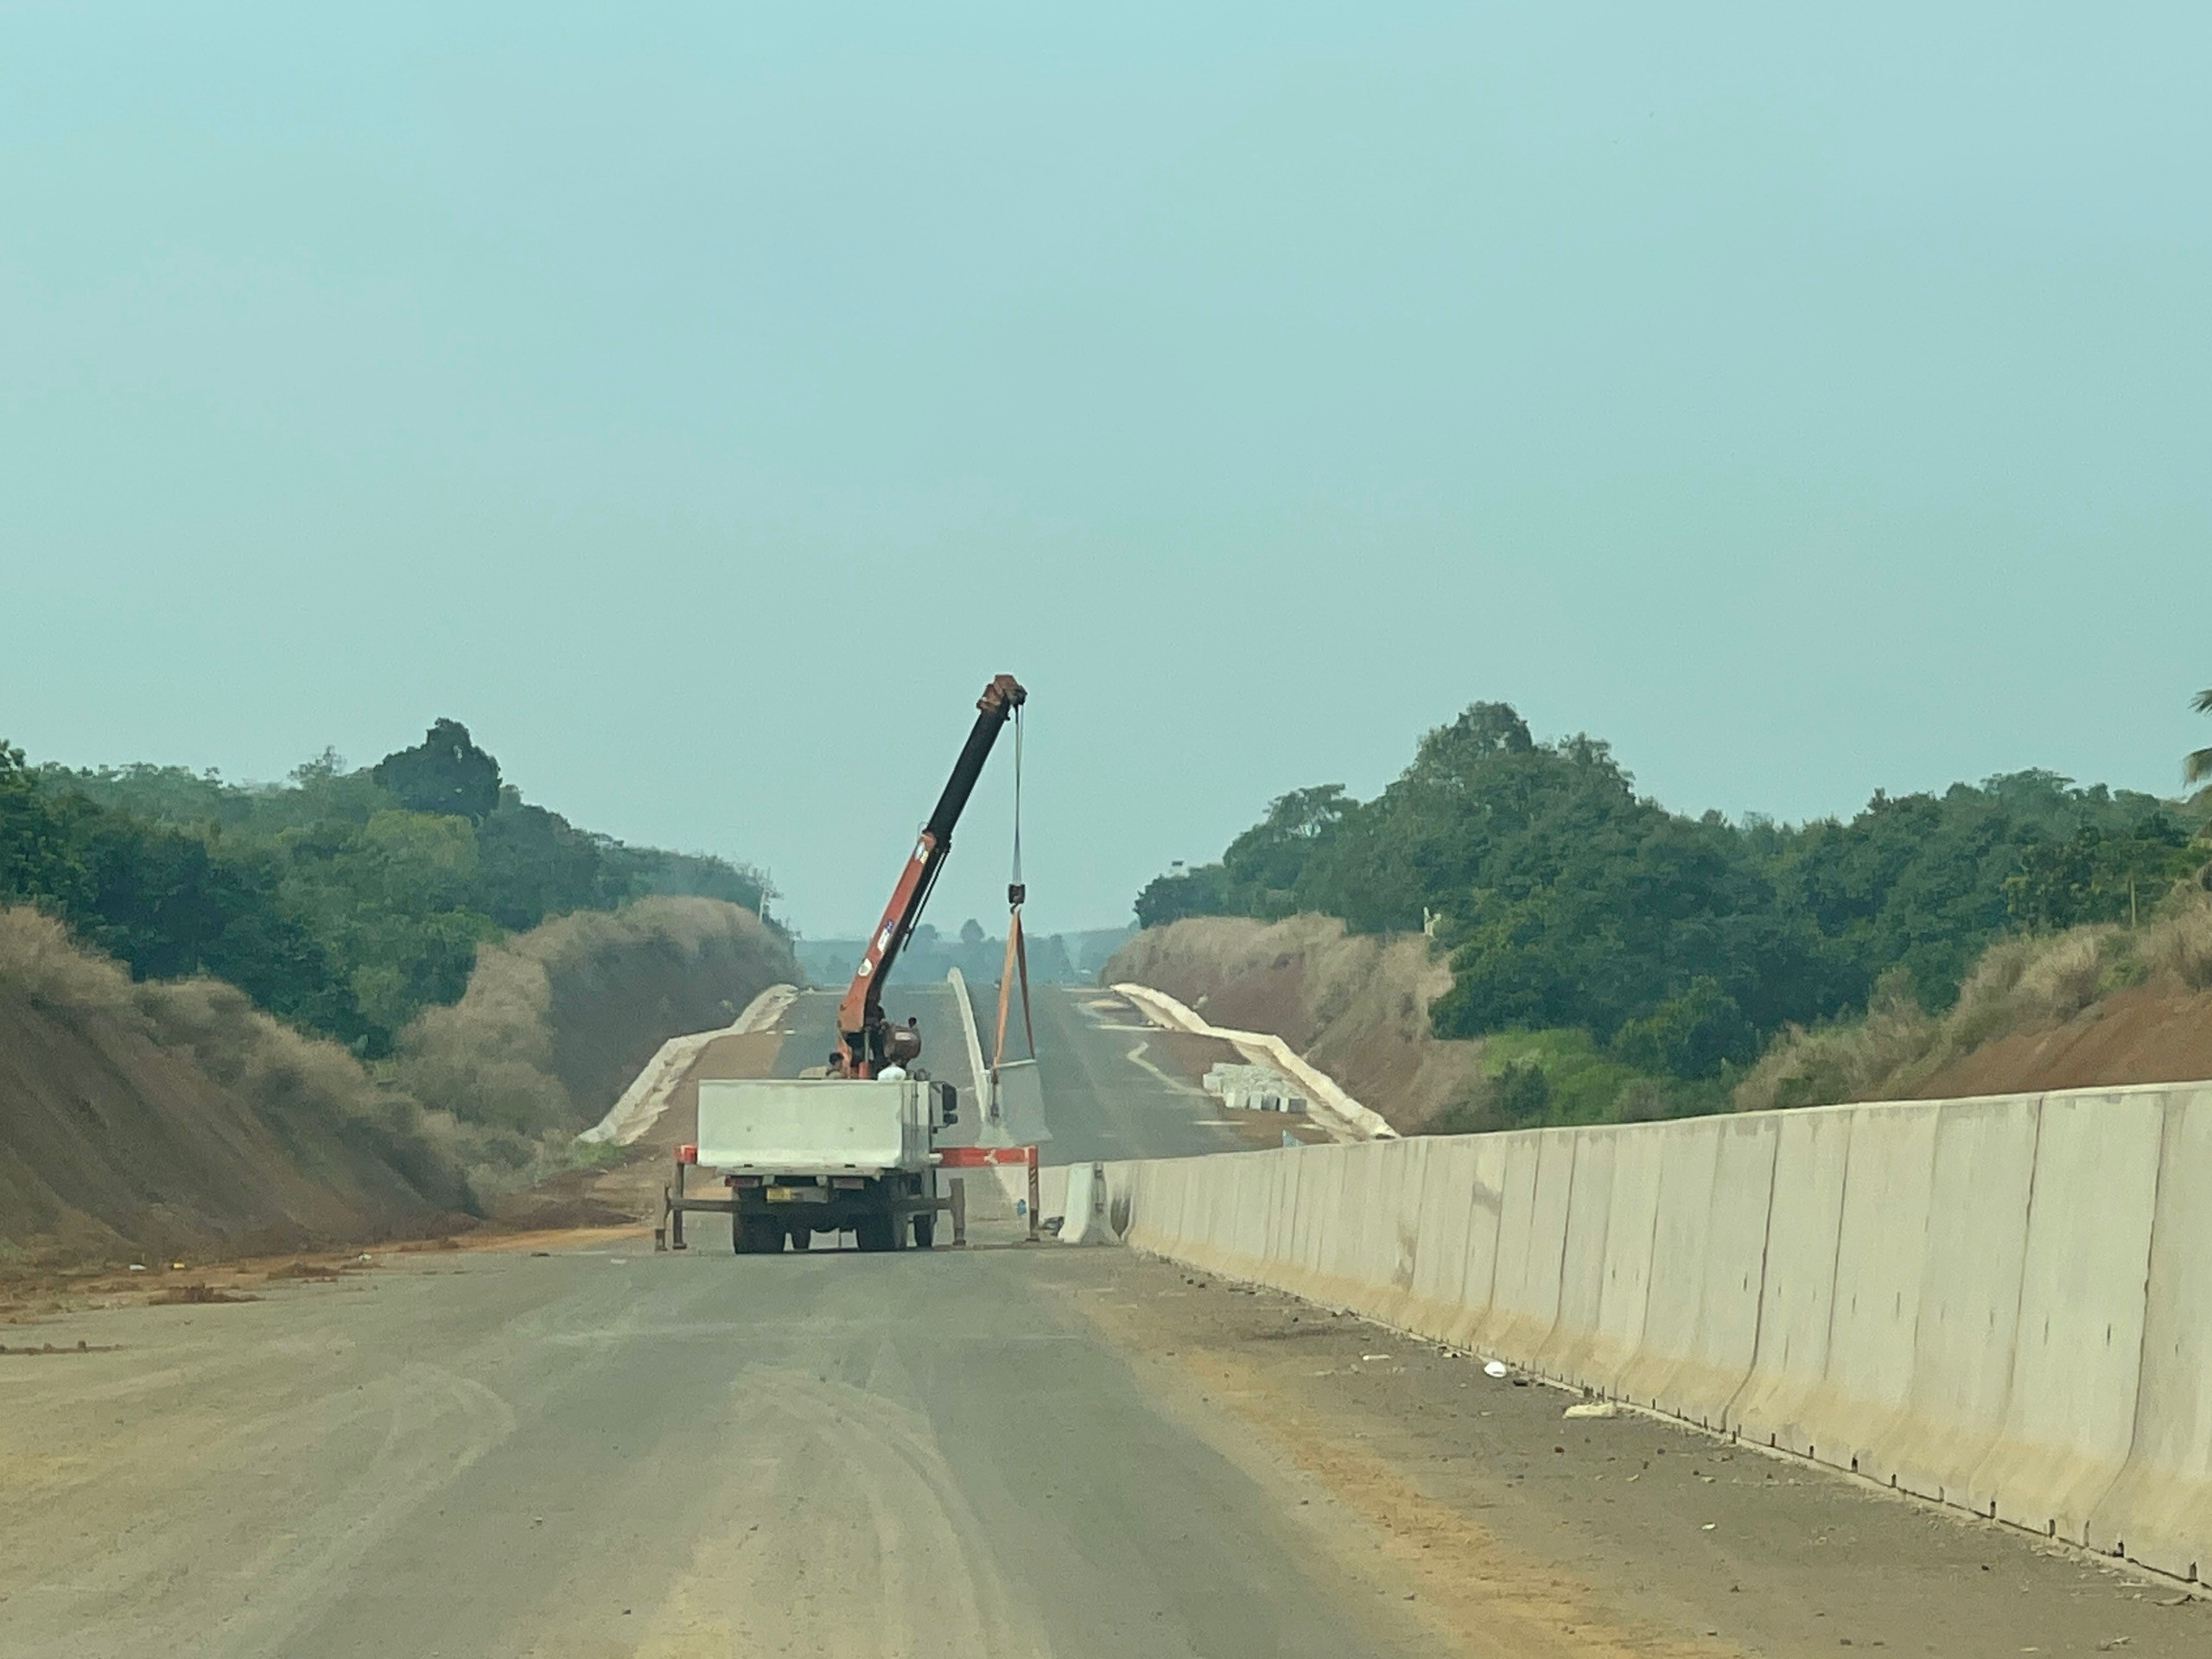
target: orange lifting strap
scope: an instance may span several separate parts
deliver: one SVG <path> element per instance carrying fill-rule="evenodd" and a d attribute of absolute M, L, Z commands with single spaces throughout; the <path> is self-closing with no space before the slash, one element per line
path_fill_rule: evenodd
<path fill-rule="evenodd" d="M 1021 867 L 1020 824 L 1023 729 L 1021 705 L 1014 709 L 1014 745 L 1013 855 L 1008 891 L 1010 910 L 1006 954 L 999 987 L 995 1051 L 991 1065 L 995 1073 L 1003 1059 L 1009 1010 L 1009 995 L 1015 976 L 1019 974 L 1027 1058 L 1036 1058 L 1021 912 L 1026 895 Z"/>

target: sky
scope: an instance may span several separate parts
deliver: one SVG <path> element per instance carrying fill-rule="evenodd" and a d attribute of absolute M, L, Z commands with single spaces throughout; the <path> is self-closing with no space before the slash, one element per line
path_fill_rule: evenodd
<path fill-rule="evenodd" d="M 1285 789 L 1332 780 L 1370 795 L 1466 702 L 1510 701 L 1542 736 L 1594 733 L 1669 807 L 1802 818 L 2026 766 L 2166 794 L 2212 730 L 2186 701 L 2211 680 L 2212 11 L 2199 4 L 1153 5 L 36 5 L 13 0 L 0 24 L 0 732 L 40 761 L 171 761 L 270 779 L 330 744 L 359 764 L 460 718 L 527 795 L 595 830 L 763 866 L 803 932 L 854 933 L 871 923 L 995 672 L 1028 686 L 1023 838 L 1033 930 L 1112 925 L 1170 861 L 1208 859 Z M 960 831 L 931 919 L 1003 915 L 1013 756 L 1002 749 Z"/>

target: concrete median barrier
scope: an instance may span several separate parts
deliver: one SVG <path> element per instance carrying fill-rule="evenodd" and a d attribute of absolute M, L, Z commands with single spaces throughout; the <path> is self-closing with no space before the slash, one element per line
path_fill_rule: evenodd
<path fill-rule="evenodd" d="M 1569 1364 L 1562 1375 L 1611 1397 L 1621 1395 L 1620 1377 L 1640 1350 L 1649 1304 L 1662 1159 L 1668 1136 L 1664 1126 L 1643 1124 L 1614 1134 L 1614 1163 L 1608 1209 L 1597 1330 L 1582 1337 L 1587 1351 Z"/>
<path fill-rule="evenodd" d="M 1079 1245 L 1109 1244 L 1118 1242 L 1108 1216 L 1107 1183 L 1103 1164 L 1090 1163 L 1068 1166 L 1065 1170 L 1063 1219 L 1058 1238 L 1062 1243 Z"/>
<path fill-rule="evenodd" d="M 1446 1336 L 1466 1309 L 1468 1274 L 1478 1255 L 1472 1235 L 1477 1225 L 1479 1141 L 1465 1138 L 1421 1137 L 1411 1143 L 1422 1147 L 1420 1193 L 1413 1240 L 1414 1259 L 1411 1285 L 1394 1323 L 1440 1337 Z M 1484 1214 L 1484 1224 L 1495 1230 L 1495 1208 Z"/>
<path fill-rule="evenodd" d="M 1812 1455 L 1885 1481 L 1890 1474 L 1873 1453 L 1901 1412 L 1910 1390 L 1913 1338 L 1917 1321 L 1939 1106 L 1917 1104 L 1855 1109 L 1840 1224 L 1827 1363 L 1806 1410 L 1819 1429 Z"/>
<path fill-rule="evenodd" d="M 1504 1230 L 1509 1152 L 1516 1137 L 1487 1135 L 1459 1142 L 1471 1152 L 1472 1179 L 1461 1305 L 1452 1319 L 1434 1333 L 1463 1350 L 1477 1348 L 1495 1299 L 1501 1236 Z"/>
<path fill-rule="evenodd" d="M 1599 1324 L 1615 1166 L 1621 1145 L 1618 1136 L 1578 1136 L 1570 1182 L 1557 1314 L 1549 1336 L 1527 1359 L 1528 1367 L 1540 1375 L 1559 1380 L 1575 1374 L 1586 1360 Z"/>
<path fill-rule="evenodd" d="M 1775 1447 L 1811 1456 L 1817 1442 L 1807 1423 L 1809 1402 L 1823 1386 L 1828 1354 L 1846 1174 L 1856 1108 L 1826 1108 L 1788 1114 L 1779 1118 L 1758 1330 L 1751 1368 L 1728 1414 L 1731 1431 Z"/>
<path fill-rule="evenodd" d="M 2141 1094 L 2046 1097 L 2042 1105 L 2021 1272 L 2016 1332 L 1999 1432 L 1966 1480 L 1967 1505 L 2078 1544 L 2110 1550 L 2120 1539 L 2094 1534 L 2089 1517 L 2119 1479 L 2133 1440 L 2144 1353 L 2145 1300 L 2132 1288 L 2148 1278 L 2166 1101 Z"/>
<path fill-rule="evenodd" d="M 1974 1099 L 1951 1103 L 1936 1113 L 1917 1311 L 1912 1331 L 1907 1388 L 1894 1420 L 1872 1448 L 1872 1461 L 1896 1486 L 1916 1494 L 1986 1510 L 1986 1505 L 1972 1498 L 1965 1473 L 1977 1465 L 2001 1430 L 2012 1376 L 2042 1102 Z"/>
<path fill-rule="evenodd" d="M 1695 1315 L 1674 1368 L 1658 1389 L 1662 1408 L 1707 1428 L 1724 1429 L 1730 1408 L 1750 1376 L 1755 1356 L 1780 1122 L 1770 1116 L 1738 1116 L 1702 1120 L 1713 1127 L 1713 1177 L 1698 1267 Z"/>
<path fill-rule="evenodd" d="M 1530 1324 L 1523 1298 L 1535 1202 L 1542 1135 L 1534 1132 L 1516 1132 L 1499 1136 L 1504 1159 L 1500 1175 L 1499 1211 L 1487 1302 L 1474 1327 L 1474 1347 L 1489 1348 L 1512 1325 Z"/>
<path fill-rule="evenodd" d="M 1642 1406 L 1665 1409 L 1661 1402 L 1673 1398 L 1668 1387 L 1676 1370 L 1692 1357 L 1702 1295 L 1720 1140 L 1714 1128 L 1719 1120 L 1694 1120 L 1678 1126 L 1663 1141 L 1653 1243 L 1654 1269 L 1649 1287 L 1642 1338 L 1614 1385 L 1622 1395 Z"/>
<path fill-rule="evenodd" d="M 1105 1167 L 1106 1208 L 1131 1243 L 1169 1257 L 1296 1293 L 1586 1389 L 1858 1471 L 1878 1481 L 2190 1579 L 2212 1563 L 2212 1300 L 2202 1290 L 2212 1249 L 2212 1084 L 1848 1107 L 1652 1123 L 1296 1148 Z"/>
<path fill-rule="evenodd" d="M 2207 1263 L 2212 1263 L 2212 1087 L 2198 1085 L 2166 1090 L 2160 1160 L 2144 1298 L 2141 1372 L 2130 1452 L 2120 1479 L 2091 1513 L 2092 1541 L 2193 1582 L 2212 1574 L 2212 1298 L 2207 1295 Z M 2091 1296 L 2118 1317 L 2125 1307 L 2117 1286 L 2100 1286 Z"/>

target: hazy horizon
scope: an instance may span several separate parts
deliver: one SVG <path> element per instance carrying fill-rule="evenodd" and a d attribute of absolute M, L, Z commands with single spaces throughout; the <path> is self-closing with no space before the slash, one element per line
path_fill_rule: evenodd
<path fill-rule="evenodd" d="M 1873 6 L 1818 19 L 1716 3 L 1673 9 L 1130 8 L 1070 17 L 997 6 L 601 14 L 582 9 L 10 8 L 0 39 L 0 537 L 16 622 L 0 675 L 0 733 L 41 761 L 175 763 L 270 779 L 330 744 L 360 765 L 460 718 L 528 798 L 628 841 L 721 854 L 766 869 L 792 922 L 818 938 L 867 929 L 995 671 L 1030 686 L 1025 855 L 1040 931 L 1111 927 L 1170 860 L 1206 861 L 1284 790 L 1331 780 L 1371 796 L 1467 702 L 1510 701 L 1541 737 L 1590 731 L 1668 806 L 1800 820 L 2025 766 L 2172 796 L 2183 753 L 2212 740 L 2186 700 L 2212 677 L 2199 620 L 2212 513 L 2212 13 L 2171 4 L 2025 18 L 2016 8 Z M 995 758 L 931 912 L 941 927 L 1003 916 L 1011 747 Z"/>

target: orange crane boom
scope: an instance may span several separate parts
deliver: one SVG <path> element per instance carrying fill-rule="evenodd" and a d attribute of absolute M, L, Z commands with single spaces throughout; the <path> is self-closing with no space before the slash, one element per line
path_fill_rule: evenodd
<path fill-rule="evenodd" d="M 949 850 L 952 833 L 1000 733 L 1026 701 L 1026 690 L 1009 674 L 999 674 L 988 683 L 977 703 L 978 715 L 936 806 L 922 829 L 839 1007 L 837 1023 L 849 1077 L 868 1077 L 891 1060 L 909 1060 L 918 1050 L 918 1043 L 905 1027 L 889 1027 L 880 1008 L 881 986 L 917 924 Z"/>

